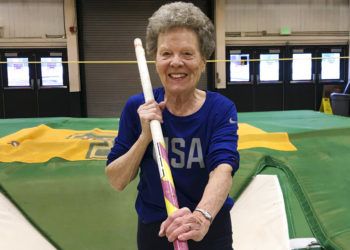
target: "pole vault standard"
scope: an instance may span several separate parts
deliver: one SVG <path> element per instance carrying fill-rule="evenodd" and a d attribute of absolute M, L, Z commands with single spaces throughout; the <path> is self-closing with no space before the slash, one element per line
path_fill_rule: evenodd
<path fill-rule="evenodd" d="M 154 148 L 156 155 L 158 168 L 160 176 L 165 203 L 168 216 L 175 212 L 179 208 L 174 184 L 169 164 L 168 157 L 168 153 L 166 148 L 162 131 L 160 123 L 158 120 L 152 120 L 150 123 L 151 132 L 153 141 Z M 154 100 L 154 97 L 145 55 L 145 52 L 143 48 L 141 39 L 137 38 L 134 40 L 135 50 L 136 56 L 143 90 L 145 101 Z M 183 241 L 175 240 L 173 244 L 175 250 L 188 250 L 187 242 Z"/>

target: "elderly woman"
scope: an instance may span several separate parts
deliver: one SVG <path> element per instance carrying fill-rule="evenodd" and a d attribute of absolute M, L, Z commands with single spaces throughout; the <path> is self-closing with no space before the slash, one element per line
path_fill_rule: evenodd
<path fill-rule="evenodd" d="M 155 58 L 156 70 L 162 83 L 163 87 L 154 90 L 155 101 L 144 102 L 143 94 L 139 94 L 129 98 L 121 115 L 118 135 L 108 157 L 106 172 L 112 186 L 120 191 L 139 174 L 138 194 L 135 206 L 139 217 L 137 241 L 139 249 L 174 249 L 171 242 L 175 240 L 188 241 L 189 249 L 232 249 L 232 235 L 230 213 L 234 201 L 228 196 L 232 183 L 232 177 L 239 165 L 239 155 L 237 151 L 237 115 L 235 106 L 230 100 L 217 93 L 197 89 L 198 82 L 206 67 L 206 59 L 212 54 L 215 45 L 213 24 L 201 10 L 190 3 L 176 2 L 161 7 L 149 20 L 146 38 L 147 52 Z M 163 132 L 168 149 L 168 156 L 177 193 L 180 209 L 167 217 L 157 164 L 153 156 L 153 148 L 149 124 L 154 118 L 162 123 Z"/>

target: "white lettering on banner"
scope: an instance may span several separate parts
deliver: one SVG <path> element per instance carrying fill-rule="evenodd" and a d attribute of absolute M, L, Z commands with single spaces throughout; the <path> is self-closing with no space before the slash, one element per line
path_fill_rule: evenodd
<path fill-rule="evenodd" d="M 186 166 L 187 170 L 188 169 L 192 168 L 192 164 L 197 163 L 199 164 L 200 168 L 204 168 L 203 153 L 200 138 L 192 138 L 191 143 L 190 145 L 186 145 L 186 141 L 182 138 L 172 138 L 170 141 L 170 146 L 171 146 L 170 150 L 173 154 L 177 156 L 175 159 L 175 157 L 169 158 L 169 162 L 172 168 L 183 168 Z M 167 150 L 169 150 L 169 140 L 166 136 L 164 139 Z M 185 164 L 185 154 L 186 150 L 188 153 L 189 151 L 188 156 L 187 164 Z M 155 152 L 153 149 L 153 157 L 156 162 Z M 189 147 L 188 151 L 185 147 Z"/>

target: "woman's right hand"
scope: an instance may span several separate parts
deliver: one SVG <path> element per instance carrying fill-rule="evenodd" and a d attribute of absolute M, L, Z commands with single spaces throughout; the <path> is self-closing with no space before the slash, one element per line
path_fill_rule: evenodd
<path fill-rule="evenodd" d="M 152 137 L 150 127 L 150 121 L 153 120 L 157 120 L 163 123 L 162 112 L 166 106 L 164 101 L 158 103 L 154 100 L 151 100 L 139 106 L 138 110 L 137 111 L 140 119 L 142 130 L 140 137 L 142 136 L 144 139 L 150 142 L 152 141 Z"/>

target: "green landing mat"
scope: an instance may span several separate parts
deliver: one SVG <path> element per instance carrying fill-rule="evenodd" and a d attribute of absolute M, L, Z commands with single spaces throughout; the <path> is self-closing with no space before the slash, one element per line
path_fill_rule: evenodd
<path fill-rule="evenodd" d="M 294 152 L 286 152 L 257 148 L 241 151 L 241 166 L 234 179 L 234 185 L 230 193 L 235 197 L 239 197 L 239 195 L 249 183 L 252 177 L 261 171 L 266 166 L 272 167 L 284 172 L 291 187 L 297 199 L 314 237 L 318 239 L 325 249 L 349 249 L 350 243 L 350 201 L 349 197 L 350 189 L 350 174 L 349 170 L 350 154 L 350 118 L 328 115 L 322 113 L 310 111 L 287 111 L 283 112 L 269 112 L 243 113 L 239 114 L 239 121 L 248 123 L 270 132 L 287 132 L 292 143 L 299 149 Z M 294 234 L 301 237 L 300 233 L 291 231 L 290 238 L 294 237 Z M 290 230 L 292 221 L 288 221 Z M 298 219 L 293 222 L 298 223 Z M 289 216 L 289 220 L 293 217 Z"/>
<path fill-rule="evenodd" d="M 237 199 L 254 175 L 264 171 L 283 172 L 279 177 L 285 198 L 292 201 L 286 205 L 290 233 L 290 237 L 307 237 L 312 235 L 319 240 L 325 249 L 347 249 L 350 245 L 350 186 L 350 122 L 349 118 L 333 116 L 311 111 L 286 111 L 284 112 L 271 112 L 239 113 L 239 122 L 245 122 L 269 132 L 287 132 L 291 141 L 299 149 L 291 153 L 263 148 L 256 148 L 241 150 L 241 162 L 240 169 L 235 175 L 231 195 Z M 123 192 L 116 192 L 110 187 L 104 174 L 105 160 L 66 161 L 56 157 L 45 163 L 27 164 L 15 162 L 9 163 L 0 162 L 0 181 L 1 189 L 39 230 L 59 248 L 67 250 L 86 249 L 136 249 L 136 231 L 137 217 L 134 208 L 134 201 L 136 197 L 136 181 L 132 182 Z M 81 130 L 97 128 L 111 130 L 117 129 L 118 119 L 84 118 L 39 118 L 37 119 L 14 119 L 0 120 L 0 138 L 22 129 L 44 124 L 54 128 L 63 128 Z"/>

